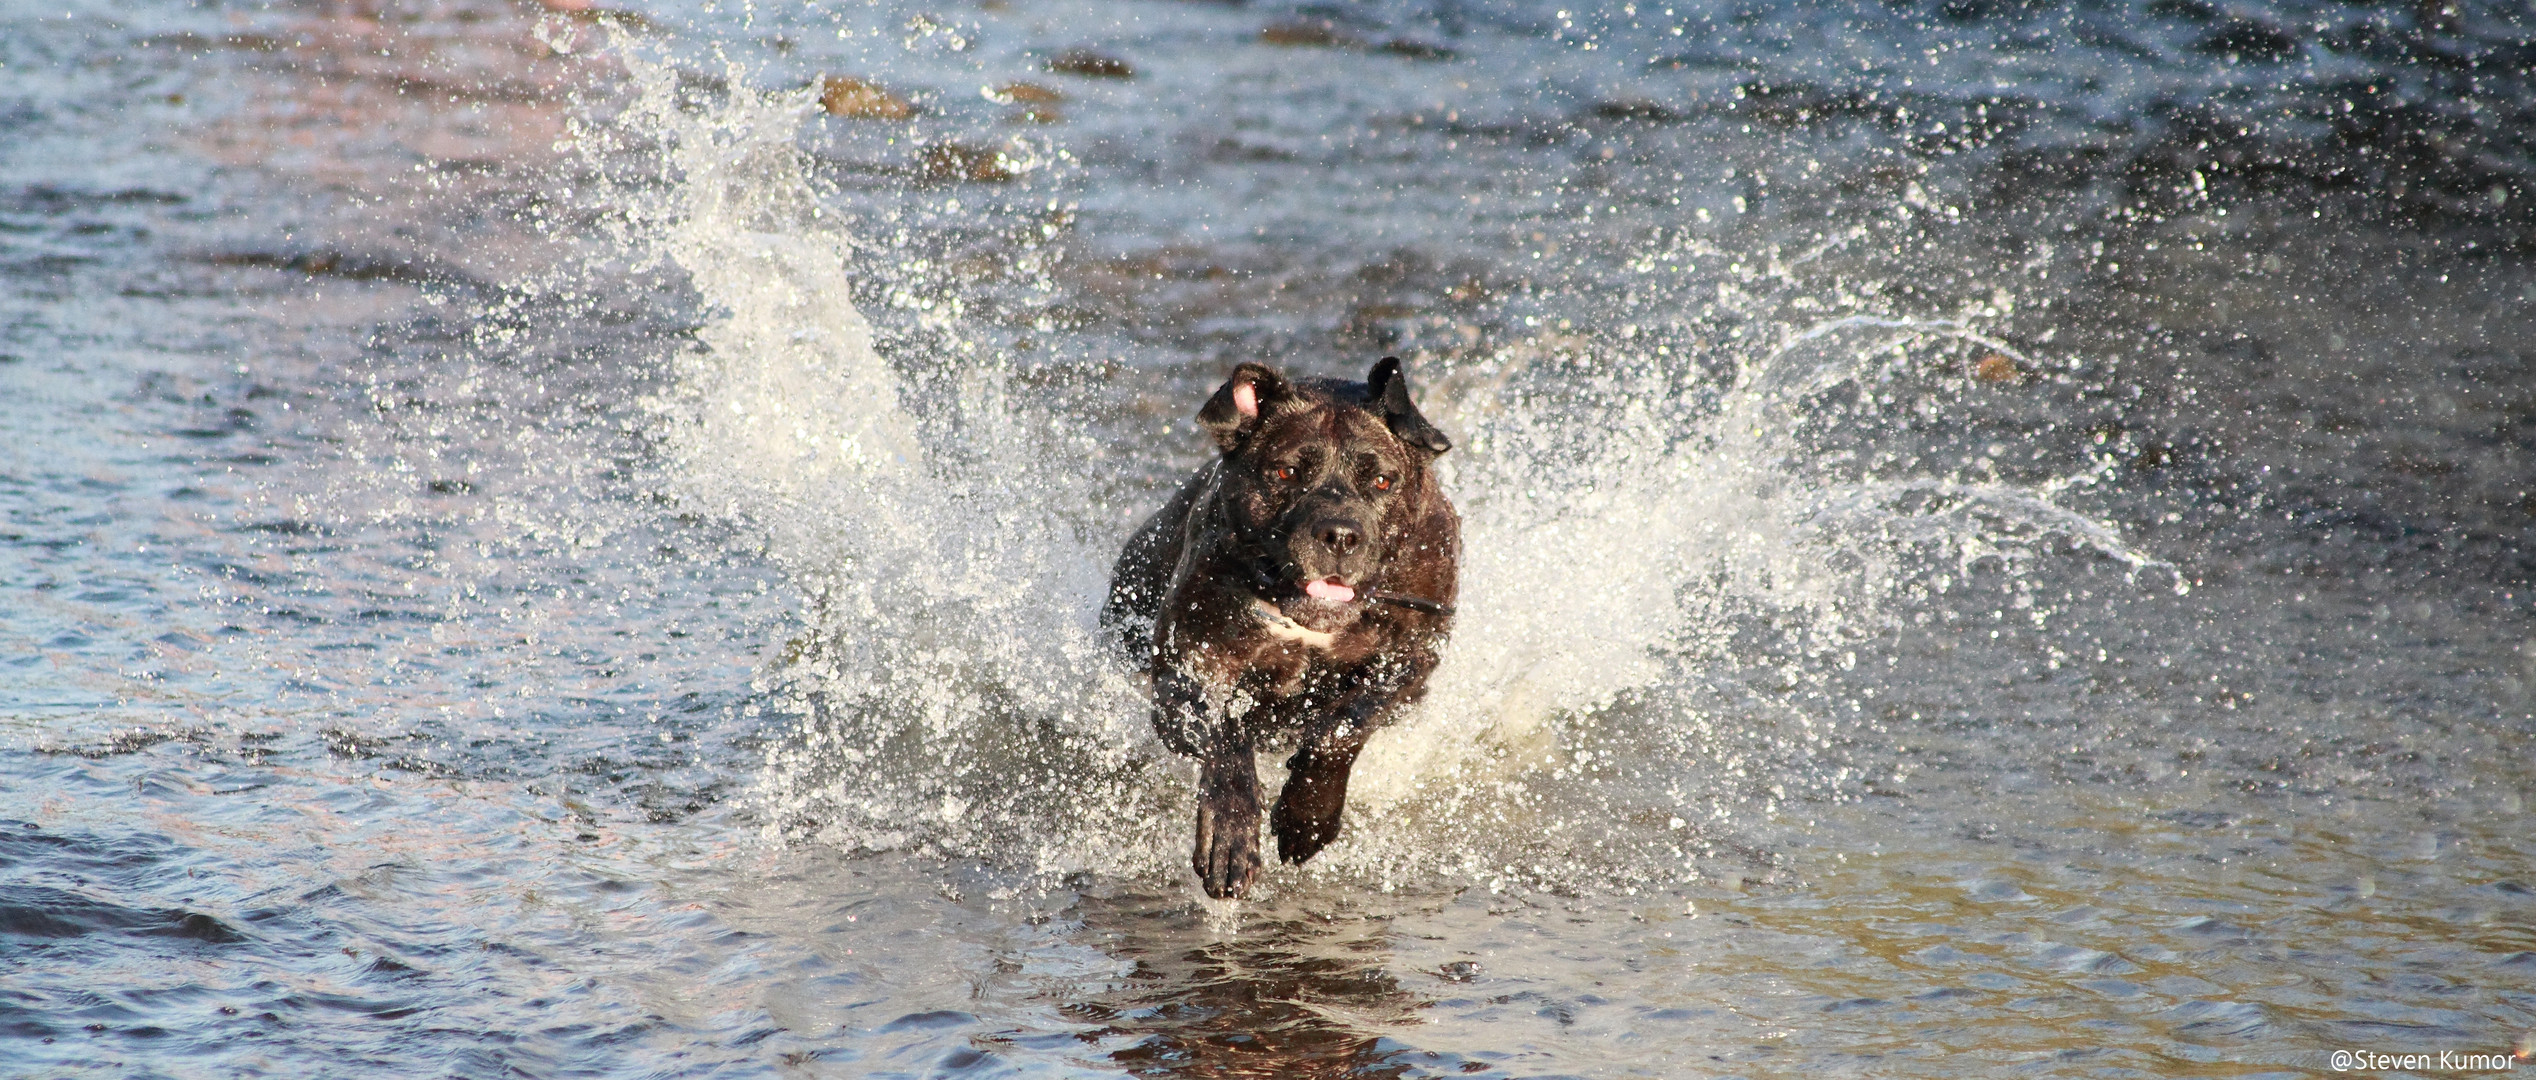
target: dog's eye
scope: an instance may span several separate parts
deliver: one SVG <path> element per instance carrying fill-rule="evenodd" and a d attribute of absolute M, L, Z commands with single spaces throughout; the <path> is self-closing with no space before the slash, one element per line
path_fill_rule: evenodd
<path fill-rule="evenodd" d="M 1272 474 L 1278 481 L 1292 481 L 1297 474 L 1296 468 L 1290 466 L 1280 466 L 1272 470 Z"/>
<path fill-rule="evenodd" d="M 1372 482 L 1372 487 L 1377 491 L 1388 491 L 1394 486 L 1394 479 L 1387 475 L 1377 475 Z"/>

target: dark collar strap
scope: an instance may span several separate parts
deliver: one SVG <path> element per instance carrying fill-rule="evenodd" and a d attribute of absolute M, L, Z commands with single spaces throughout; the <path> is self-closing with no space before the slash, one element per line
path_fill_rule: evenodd
<path fill-rule="evenodd" d="M 1368 600 L 1396 605 L 1431 614 L 1450 616 L 1456 611 L 1453 606 L 1420 597 L 1383 590 L 1369 589 L 1364 593 Z"/>

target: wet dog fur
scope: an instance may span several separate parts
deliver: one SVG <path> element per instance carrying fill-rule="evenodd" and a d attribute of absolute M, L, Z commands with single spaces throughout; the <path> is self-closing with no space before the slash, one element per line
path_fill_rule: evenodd
<path fill-rule="evenodd" d="M 1453 614 L 1459 549 L 1459 519 L 1437 485 L 1431 465 L 1451 444 L 1413 405 L 1399 360 L 1386 357 L 1361 382 L 1288 378 L 1265 364 L 1241 363 L 1197 414 L 1221 451 L 1129 539 L 1117 563 L 1103 620 L 1132 660 L 1152 676 L 1155 728 L 1170 749 L 1197 760 L 1200 775 L 1192 863 L 1208 895 L 1220 898 L 1243 896 L 1262 867 L 1258 833 L 1261 799 L 1253 751 L 1291 746 L 1288 778 L 1269 816 L 1280 859 L 1301 864 L 1337 837 L 1351 769 L 1370 732 L 1423 695 Z"/>

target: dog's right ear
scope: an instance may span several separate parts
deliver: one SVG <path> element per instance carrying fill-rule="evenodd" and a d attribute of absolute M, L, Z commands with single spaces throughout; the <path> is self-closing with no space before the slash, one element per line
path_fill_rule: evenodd
<path fill-rule="evenodd" d="M 1412 400 L 1401 361 L 1396 357 L 1385 356 L 1370 370 L 1367 382 L 1370 407 L 1381 414 L 1392 433 L 1406 445 L 1438 455 L 1451 449 L 1451 441 L 1424 417 Z"/>
<path fill-rule="evenodd" d="M 1198 419 L 1225 453 L 1234 452 L 1249 435 L 1258 430 L 1263 417 L 1293 396 L 1293 387 L 1281 374 L 1261 364 L 1246 362 L 1239 365 L 1227 380 L 1199 411 Z"/>

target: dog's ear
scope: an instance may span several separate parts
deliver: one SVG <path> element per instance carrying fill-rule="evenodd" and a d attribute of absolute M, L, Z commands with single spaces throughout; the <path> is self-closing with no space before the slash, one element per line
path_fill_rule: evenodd
<path fill-rule="evenodd" d="M 1368 377 L 1368 407 L 1382 416 L 1392 433 L 1406 445 L 1440 455 L 1451 448 L 1451 442 L 1421 414 L 1412 400 L 1401 362 L 1397 357 L 1384 357 L 1370 371 Z"/>
<path fill-rule="evenodd" d="M 1231 453 L 1251 434 L 1257 431 L 1264 416 L 1294 396 L 1293 387 L 1281 374 L 1262 364 L 1246 362 L 1239 365 L 1227 380 L 1199 411 L 1198 418 L 1224 452 Z"/>

